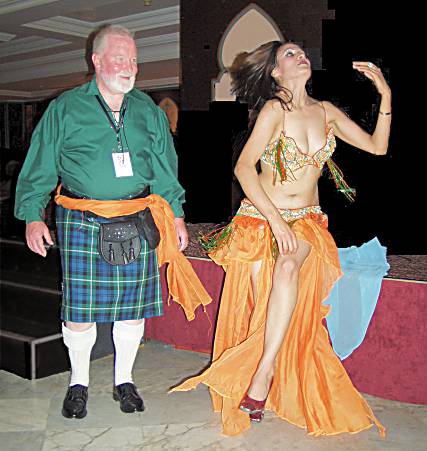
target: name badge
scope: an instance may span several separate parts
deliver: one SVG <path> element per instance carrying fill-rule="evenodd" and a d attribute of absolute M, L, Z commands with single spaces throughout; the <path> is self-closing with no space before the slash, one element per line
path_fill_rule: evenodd
<path fill-rule="evenodd" d="M 129 152 L 113 152 L 112 155 L 115 172 L 115 177 L 126 177 L 133 176 L 133 172 Z"/>

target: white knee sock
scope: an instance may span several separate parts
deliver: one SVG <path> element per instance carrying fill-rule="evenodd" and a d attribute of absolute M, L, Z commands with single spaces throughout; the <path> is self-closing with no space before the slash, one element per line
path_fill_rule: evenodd
<path fill-rule="evenodd" d="M 131 325 L 127 324 L 122 321 L 118 321 L 114 323 L 113 332 L 113 338 L 115 349 L 115 386 L 128 382 L 132 383 L 132 369 L 144 332 L 144 321 L 138 325 Z"/>
<path fill-rule="evenodd" d="M 93 324 L 88 330 L 82 331 L 74 331 L 68 328 L 64 324 L 62 325 L 63 341 L 68 348 L 71 365 L 71 371 L 70 386 L 78 384 L 88 387 L 89 383 L 89 368 L 91 351 L 96 340 L 97 333 L 96 324 Z"/>

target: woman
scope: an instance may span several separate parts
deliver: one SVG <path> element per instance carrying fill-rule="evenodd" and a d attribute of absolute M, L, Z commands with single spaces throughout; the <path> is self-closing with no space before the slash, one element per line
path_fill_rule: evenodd
<path fill-rule="evenodd" d="M 372 154 L 383 155 L 387 152 L 391 119 L 391 92 L 380 70 L 371 63 L 354 62 L 353 67 L 372 81 L 381 96 L 380 110 L 374 134 L 369 135 L 330 102 L 318 102 L 307 94 L 306 85 L 311 76 L 310 62 L 302 49 L 292 42 L 283 43 L 275 41 L 261 46 L 253 52 L 239 55 L 230 70 L 237 97 L 248 102 L 250 108 L 260 110 L 254 129 L 242 152 L 235 169 L 235 173 L 246 195 L 232 223 L 205 240 L 214 261 L 223 266 L 227 273 L 219 313 L 212 364 L 204 373 L 185 382 L 174 390 L 188 390 L 202 382 L 210 387 L 215 411 L 221 411 L 225 433 L 233 436 L 249 428 L 250 420 L 261 421 L 265 407 L 293 424 L 304 427 L 313 435 L 331 435 L 343 432 L 357 432 L 376 424 L 383 436 L 384 430 L 361 395 L 356 390 L 331 347 L 322 320 L 329 310 L 322 303 L 341 274 L 336 246 L 327 229 L 327 216 L 320 210 L 317 182 L 324 164 L 328 165 L 338 188 L 351 199 L 354 193 L 345 183 L 339 170 L 330 160 L 335 147 L 335 136 L 352 145 Z M 261 173 L 256 170 L 257 162 L 261 161 Z"/>

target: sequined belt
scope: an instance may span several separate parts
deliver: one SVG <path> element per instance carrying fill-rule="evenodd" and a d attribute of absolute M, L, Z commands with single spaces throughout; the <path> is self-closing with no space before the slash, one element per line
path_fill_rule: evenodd
<path fill-rule="evenodd" d="M 305 207 L 296 209 L 278 209 L 283 219 L 287 222 L 291 222 L 302 218 L 310 214 L 325 215 L 322 211 L 320 206 L 309 206 Z M 247 198 L 243 199 L 239 208 L 235 216 L 248 216 L 260 219 L 266 219 Z"/>

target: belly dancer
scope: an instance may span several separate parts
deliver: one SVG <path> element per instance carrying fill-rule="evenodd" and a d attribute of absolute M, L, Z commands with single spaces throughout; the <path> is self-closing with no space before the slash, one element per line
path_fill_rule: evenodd
<path fill-rule="evenodd" d="M 252 52 L 238 55 L 230 70 L 237 99 L 247 102 L 250 109 L 259 112 L 254 128 L 237 162 L 235 173 L 246 195 L 230 225 L 204 238 L 210 257 L 225 269 L 226 275 L 219 312 L 212 362 L 209 368 L 200 375 L 187 380 L 173 390 L 190 390 L 200 382 L 209 386 L 214 409 L 222 414 L 224 434 L 237 435 L 250 427 L 250 421 L 262 421 L 264 408 L 274 411 L 280 417 L 307 430 L 312 435 L 333 435 L 346 432 L 355 433 L 376 425 L 383 436 L 384 430 L 367 403 L 355 388 L 329 343 L 327 331 L 321 322 L 329 310 L 322 303 L 342 273 L 335 243 L 327 228 L 328 219 L 319 206 L 318 179 L 326 164 L 337 187 L 351 201 L 355 193 L 345 182 L 342 173 L 331 159 L 336 146 L 336 136 L 353 146 L 375 155 L 387 154 L 391 120 L 391 92 L 379 68 L 369 62 L 354 62 L 352 67 L 372 81 L 382 98 L 375 130 L 371 136 L 330 102 L 316 100 L 307 95 L 306 84 L 311 76 L 311 65 L 303 49 L 291 42 L 274 41 L 263 45 Z M 256 168 L 259 161 L 262 169 L 259 173 Z"/>

